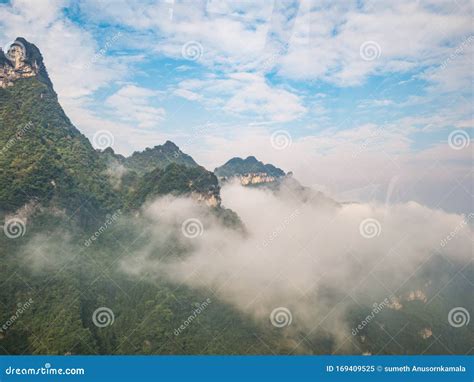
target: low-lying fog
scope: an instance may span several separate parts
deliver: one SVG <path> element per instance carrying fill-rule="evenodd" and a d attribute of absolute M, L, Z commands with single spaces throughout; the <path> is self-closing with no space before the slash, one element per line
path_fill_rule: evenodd
<path fill-rule="evenodd" d="M 473 215 L 463 216 L 430 209 L 416 203 L 388 205 L 374 204 L 352 204 L 334 205 L 315 193 L 312 199 L 304 201 L 294 190 L 284 187 L 277 194 L 265 189 L 243 187 L 235 182 L 222 187 L 223 205 L 237 212 L 245 227 L 245 232 L 226 227 L 212 214 L 192 199 L 167 197 L 157 199 L 143 210 L 147 228 L 156 242 L 121 264 L 130 273 L 154 275 L 206 290 L 256 318 L 268 322 L 270 314 L 276 308 L 285 306 L 292 314 L 292 327 L 310 331 L 321 325 L 341 338 L 350 334 L 350 329 L 344 319 L 344 309 L 354 303 L 372 304 L 394 296 L 432 255 L 440 255 L 455 263 L 466 263 L 472 257 Z M 190 250 L 179 259 L 175 257 L 170 260 L 157 259 L 153 251 L 170 240 L 177 240 Z"/>

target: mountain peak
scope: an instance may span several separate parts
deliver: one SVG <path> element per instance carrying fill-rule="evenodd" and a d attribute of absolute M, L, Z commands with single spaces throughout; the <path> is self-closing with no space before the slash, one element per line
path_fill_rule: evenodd
<path fill-rule="evenodd" d="M 181 164 L 190 167 L 198 167 L 198 164 L 194 161 L 192 157 L 182 152 L 176 144 L 168 140 L 162 145 L 157 145 L 152 148 L 147 148 L 143 151 L 139 152 L 139 151 L 134 152 L 130 157 L 126 159 L 126 162 L 129 167 L 140 173 L 153 170 L 155 167 L 163 168 L 172 163 Z"/>
<path fill-rule="evenodd" d="M 38 79 L 45 83 L 52 89 L 52 84 L 47 73 L 40 50 L 33 44 L 29 42 L 23 37 L 17 37 L 13 43 L 4 51 L 0 48 L 0 88 L 5 88 L 11 86 L 13 86 L 15 81 L 21 78 L 38 77 Z"/>
<path fill-rule="evenodd" d="M 280 177 L 285 176 L 285 172 L 281 169 L 271 164 L 265 164 L 253 156 L 248 156 L 245 160 L 239 157 L 235 157 L 231 159 L 221 166 L 216 168 L 213 172 L 220 177 L 226 177 L 241 176 L 251 174 L 264 174 L 273 177 Z"/>
<path fill-rule="evenodd" d="M 164 147 L 172 149 L 176 149 L 179 150 L 179 148 L 174 142 L 167 140 L 163 146 Z"/>
<path fill-rule="evenodd" d="M 258 163 L 259 161 L 253 156 L 248 156 L 245 160 L 245 161 L 253 163 Z"/>

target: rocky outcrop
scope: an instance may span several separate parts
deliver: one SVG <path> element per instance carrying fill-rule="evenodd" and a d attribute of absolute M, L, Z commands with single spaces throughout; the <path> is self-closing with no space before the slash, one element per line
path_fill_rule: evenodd
<path fill-rule="evenodd" d="M 212 207 L 219 207 L 221 204 L 221 199 L 219 193 L 213 192 L 206 192 L 208 193 L 200 192 L 191 192 L 191 197 L 199 202 L 205 203 L 207 206 Z"/>
<path fill-rule="evenodd" d="M 1 47 L 0 50 L 0 87 L 3 88 L 13 86 L 15 81 L 22 78 L 27 78 L 37 76 L 44 82 L 45 82 L 52 87 L 51 81 L 50 81 L 43 63 L 43 60 L 40 52 L 36 46 L 19 37 L 11 45 L 5 53 Z"/>
<path fill-rule="evenodd" d="M 276 181 L 280 178 L 278 177 L 273 176 L 266 174 L 268 173 L 248 173 L 250 174 L 246 174 L 238 176 L 242 185 L 255 185 L 267 183 L 271 183 Z"/>
<path fill-rule="evenodd" d="M 215 169 L 214 172 L 221 183 L 238 178 L 243 186 L 251 185 L 272 184 L 281 181 L 286 175 L 284 171 L 270 164 L 265 164 L 252 156 L 250 156 L 245 159 L 234 157 L 223 165 Z"/>

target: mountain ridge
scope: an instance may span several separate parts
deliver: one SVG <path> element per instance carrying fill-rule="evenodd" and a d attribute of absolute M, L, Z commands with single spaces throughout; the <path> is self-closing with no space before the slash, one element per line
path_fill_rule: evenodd
<path fill-rule="evenodd" d="M 161 179 L 173 179 L 172 185 L 156 187 L 148 185 L 144 200 L 164 192 L 180 195 L 192 195 L 214 207 L 220 207 L 219 188 L 213 174 L 197 164 L 192 157 L 184 153 L 171 141 L 134 153 L 128 157 L 116 154 L 112 148 L 101 150 L 94 149 L 89 139 L 78 130 L 67 116 L 60 104 L 46 70 L 41 53 L 37 47 L 22 38 L 17 38 L 6 54 L 0 51 L 0 148 L 0 215 L 10 214 L 31 202 L 35 205 L 49 206 L 63 210 L 87 223 L 92 219 L 131 205 L 139 207 L 136 203 L 129 203 L 131 197 L 137 194 L 137 188 L 147 183 L 144 177 L 152 177 L 159 172 Z M 124 167 L 120 173 L 118 165 Z M 186 168 L 197 168 L 188 172 Z M 186 167 L 168 166 L 175 164 Z M 209 183 L 202 182 L 205 178 Z"/>

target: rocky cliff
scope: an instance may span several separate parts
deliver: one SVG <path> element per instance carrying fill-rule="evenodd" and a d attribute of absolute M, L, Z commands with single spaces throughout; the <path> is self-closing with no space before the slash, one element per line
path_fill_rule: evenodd
<path fill-rule="evenodd" d="M 1 47 L 0 50 L 0 87 L 5 88 L 13 85 L 16 80 L 23 78 L 38 76 L 40 80 L 52 86 L 43 63 L 43 58 L 38 48 L 19 36 L 8 48 L 5 53 Z"/>

